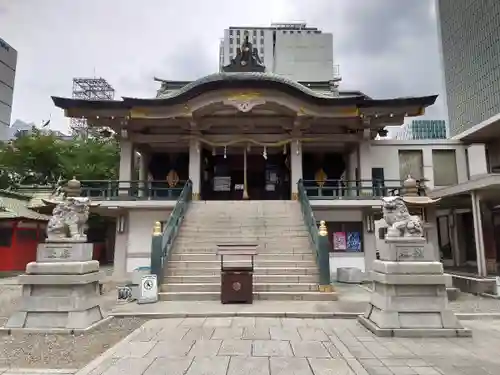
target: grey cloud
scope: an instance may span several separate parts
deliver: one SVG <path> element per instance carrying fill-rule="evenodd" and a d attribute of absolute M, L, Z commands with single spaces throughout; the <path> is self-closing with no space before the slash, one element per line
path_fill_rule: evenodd
<path fill-rule="evenodd" d="M 218 43 L 224 29 L 231 25 L 268 25 L 271 21 L 305 20 L 308 24 L 334 34 L 334 58 L 340 67 L 343 78 L 340 88 L 361 90 L 374 97 L 387 97 L 438 94 L 442 92 L 435 20 L 430 10 L 434 0 L 255 0 L 242 11 L 241 3 L 228 0 L 185 0 L 181 2 L 151 0 L 141 6 L 134 0 L 73 0 L 69 2 L 62 0 L 4 0 L 0 1 L 7 12 L 0 12 L 0 35 L 19 50 L 19 66 L 14 102 L 14 117 L 36 122 L 50 112 L 58 113 L 52 124 L 66 125 L 61 112 L 53 108 L 49 99 L 51 95 L 70 96 L 72 76 L 92 76 L 95 67 L 96 75 L 105 77 L 117 90 L 117 96 L 153 96 L 159 85 L 153 81 L 153 76 L 175 80 L 191 80 L 218 71 Z M 444 117 L 442 100 L 429 111 L 428 116 Z M 92 20 L 92 27 L 84 20 Z"/>

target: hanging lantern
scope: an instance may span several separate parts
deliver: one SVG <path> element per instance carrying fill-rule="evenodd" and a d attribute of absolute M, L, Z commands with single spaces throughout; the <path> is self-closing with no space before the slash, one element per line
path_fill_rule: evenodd
<path fill-rule="evenodd" d="M 318 186 L 321 188 L 325 185 L 328 176 L 327 175 L 323 169 L 324 168 L 322 168 L 318 170 L 315 175 L 315 180 Z"/>
<path fill-rule="evenodd" d="M 168 174 L 166 180 L 170 188 L 172 188 L 176 186 L 179 182 L 179 177 L 176 171 L 172 169 Z"/>

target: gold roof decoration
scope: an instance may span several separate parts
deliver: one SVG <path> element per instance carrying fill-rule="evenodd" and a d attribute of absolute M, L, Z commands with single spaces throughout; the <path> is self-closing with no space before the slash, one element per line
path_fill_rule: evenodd
<path fill-rule="evenodd" d="M 414 179 L 411 175 L 408 175 L 406 180 L 403 183 L 403 191 L 402 198 L 404 202 L 410 205 L 424 206 L 437 203 L 442 198 L 433 199 L 428 196 L 422 196 L 418 195 L 419 185 L 418 181 Z"/>

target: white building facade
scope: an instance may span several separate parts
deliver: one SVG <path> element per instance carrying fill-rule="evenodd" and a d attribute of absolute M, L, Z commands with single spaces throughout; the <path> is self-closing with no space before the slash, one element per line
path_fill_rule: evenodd
<path fill-rule="evenodd" d="M 0 137 L 4 131 L 4 129 L 10 125 L 12 108 L 14 86 L 15 80 L 17 60 L 17 51 L 0 37 L 0 130 Z"/>
<path fill-rule="evenodd" d="M 328 81 L 338 76 L 338 69 L 334 66 L 333 53 L 333 34 L 325 33 L 315 27 L 309 27 L 304 23 L 293 23 L 283 24 L 273 24 L 269 27 L 257 27 L 237 26 L 224 30 L 224 37 L 221 41 L 220 50 L 220 67 L 228 65 L 237 54 L 237 50 L 242 44 L 246 34 L 249 40 L 258 51 L 259 55 L 267 69 L 267 72 L 282 75 L 295 81 L 305 82 Z"/>

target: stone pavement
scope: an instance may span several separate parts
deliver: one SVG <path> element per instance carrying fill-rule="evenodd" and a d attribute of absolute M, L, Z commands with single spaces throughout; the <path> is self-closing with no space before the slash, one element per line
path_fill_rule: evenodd
<path fill-rule="evenodd" d="M 78 371 L 75 369 L 8 369 L 0 368 L 0 374 L 3 375 L 73 375 Z"/>
<path fill-rule="evenodd" d="M 386 374 L 401 375 L 405 374 L 428 375 L 491 375 L 500 373 L 500 357 L 497 352 L 500 345 L 500 321 L 465 321 L 465 325 L 474 330 L 473 338 L 438 339 L 378 338 L 359 325 L 355 320 L 339 319 L 308 319 L 235 317 L 231 318 L 178 318 L 151 320 L 113 348 L 78 372 L 77 375 L 94 375 L 137 374 L 154 375 L 160 374 L 179 375 L 249 375 L 254 373 L 261 375 L 381 375 Z"/>
<path fill-rule="evenodd" d="M 354 316 L 365 312 L 370 296 L 370 292 L 366 285 L 361 285 L 334 283 L 335 290 L 339 293 L 339 301 L 263 301 L 257 300 L 252 304 L 236 304 L 224 305 L 218 301 L 162 301 L 153 304 L 117 303 L 110 314 L 117 316 L 141 316 L 146 318 L 161 317 L 159 318 L 205 316 L 235 316 L 239 315 L 254 316 L 273 315 L 299 317 L 332 317 L 337 314 L 337 317 Z M 457 301 L 449 302 L 449 305 L 455 313 L 466 314 L 497 314 L 500 318 L 500 300 L 476 296 L 462 292 Z M 464 319 L 463 314 L 459 319 Z"/>

